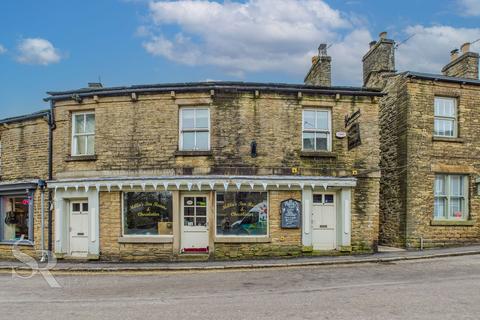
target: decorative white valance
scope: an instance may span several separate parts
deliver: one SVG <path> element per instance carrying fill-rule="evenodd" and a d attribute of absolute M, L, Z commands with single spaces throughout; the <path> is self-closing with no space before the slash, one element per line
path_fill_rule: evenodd
<path fill-rule="evenodd" d="M 332 177 L 310 176 L 165 176 L 163 177 L 126 177 L 79 179 L 67 179 L 48 181 L 47 184 L 48 188 L 57 190 L 62 189 L 66 190 L 73 189 L 87 192 L 91 189 L 95 189 L 98 191 L 127 191 L 131 190 L 152 191 L 177 190 L 192 191 L 221 190 L 225 191 L 252 190 L 303 190 L 304 188 L 321 189 L 326 190 L 333 187 L 356 187 L 356 179 L 352 177 Z"/>

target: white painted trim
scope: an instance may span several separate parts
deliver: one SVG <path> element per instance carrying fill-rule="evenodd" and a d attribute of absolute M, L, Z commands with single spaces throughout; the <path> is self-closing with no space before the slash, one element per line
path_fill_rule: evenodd
<path fill-rule="evenodd" d="M 86 116 L 92 113 L 95 117 L 95 112 L 93 111 L 87 111 L 85 112 L 73 112 L 71 115 L 71 123 L 72 121 L 71 130 L 71 155 L 74 156 L 79 156 L 94 155 L 95 153 L 95 148 L 93 154 L 90 154 L 87 152 L 88 148 L 88 142 L 85 146 L 85 149 L 86 153 L 84 154 L 78 154 L 76 151 L 76 144 L 75 137 L 78 136 L 83 136 L 81 137 L 89 136 L 93 136 L 95 140 L 96 124 L 96 117 L 95 120 L 95 124 L 94 131 L 92 132 L 79 134 L 75 133 L 76 126 L 75 121 L 75 117 L 79 115 L 83 115 L 84 119 L 84 128 L 86 128 Z"/>
<path fill-rule="evenodd" d="M 307 107 L 302 109 L 302 142 L 301 140 L 302 151 L 332 151 L 332 110 L 329 108 L 320 107 L 316 108 Z M 316 141 L 314 141 L 314 149 L 304 149 L 303 140 L 304 142 L 304 135 L 305 131 L 313 133 L 325 133 L 325 132 L 316 128 L 310 129 L 305 129 L 304 125 L 305 121 L 304 114 L 309 111 L 315 113 L 315 127 L 316 127 L 317 117 L 317 112 L 327 112 L 328 126 L 327 150 L 316 150 Z"/>
<path fill-rule="evenodd" d="M 115 188 L 115 191 L 132 190 L 136 188 L 141 188 L 144 184 L 147 190 L 154 190 L 155 186 L 163 186 L 167 185 L 168 190 L 188 190 L 188 184 L 192 182 L 192 186 L 198 187 L 198 183 L 201 183 L 202 191 L 206 191 L 210 188 L 220 185 L 227 186 L 229 190 L 237 190 L 237 184 L 251 187 L 264 190 L 269 188 L 290 190 L 288 189 L 300 190 L 316 185 L 331 187 L 355 187 L 357 180 L 353 177 L 340 178 L 334 177 L 310 176 L 210 176 L 206 175 L 204 176 L 180 176 L 146 177 L 142 178 L 134 177 L 97 178 L 87 179 L 71 179 L 48 181 L 48 188 L 53 189 L 62 188 L 66 190 L 73 188 L 80 188 L 79 192 L 85 192 L 85 187 L 95 185 L 97 191 L 102 190 Z"/>
<path fill-rule="evenodd" d="M 210 116 L 211 118 L 210 106 L 203 106 L 199 105 L 194 107 L 190 106 L 186 107 L 180 107 L 179 110 L 179 151 L 211 151 L 211 121 Z M 186 110 L 194 110 L 194 121 L 196 124 L 196 116 L 197 110 L 207 110 L 208 114 L 208 142 L 207 141 L 208 146 L 207 150 L 199 149 L 196 148 L 197 143 L 196 142 L 196 133 L 195 136 L 195 144 L 194 142 L 195 147 L 193 150 L 189 149 L 184 149 L 183 144 L 183 134 L 184 130 L 183 129 L 182 112 Z M 201 132 L 203 131 L 196 128 L 192 128 L 191 132 Z"/>

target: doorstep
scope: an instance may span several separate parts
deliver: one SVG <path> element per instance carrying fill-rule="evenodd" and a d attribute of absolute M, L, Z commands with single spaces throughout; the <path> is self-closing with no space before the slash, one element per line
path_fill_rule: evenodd
<path fill-rule="evenodd" d="M 209 260 L 211 256 L 207 253 L 203 252 L 191 252 L 189 253 L 182 253 L 177 256 L 175 260 L 177 262 L 205 262 Z"/>

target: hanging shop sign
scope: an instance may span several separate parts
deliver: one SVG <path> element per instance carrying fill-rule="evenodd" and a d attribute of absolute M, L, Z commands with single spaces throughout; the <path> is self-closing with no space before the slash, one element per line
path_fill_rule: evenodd
<path fill-rule="evenodd" d="M 359 123 L 354 123 L 349 127 L 347 137 L 348 150 L 349 150 L 353 149 L 361 144 L 360 127 Z"/>
<path fill-rule="evenodd" d="M 347 140 L 348 150 L 354 149 L 356 147 L 360 145 L 361 145 L 360 126 L 359 121 L 358 121 L 361 115 L 360 109 L 350 114 L 352 115 L 346 115 L 345 118 L 345 127 L 347 130 Z"/>
<path fill-rule="evenodd" d="M 294 199 L 289 199 L 281 202 L 281 228 L 299 228 L 301 224 L 301 202 Z"/>

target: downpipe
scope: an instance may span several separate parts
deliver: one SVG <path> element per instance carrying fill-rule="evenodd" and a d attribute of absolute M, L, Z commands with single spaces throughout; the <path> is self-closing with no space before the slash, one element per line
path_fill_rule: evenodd
<path fill-rule="evenodd" d="M 50 100 L 49 138 L 48 145 L 48 181 L 53 180 L 53 132 L 56 128 L 55 118 L 54 113 L 54 101 Z M 48 260 L 52 259 L 50 256 L 53 251 L 53 234 L 52 230 L 53 226 L 53 216 L 52 212 L 53 208 L 53 202 L 52 191 L 48 189 L 48 228 L 47 226 L 48 232 Z M 43 205 L 42 208 L 43 211 Z"/>

